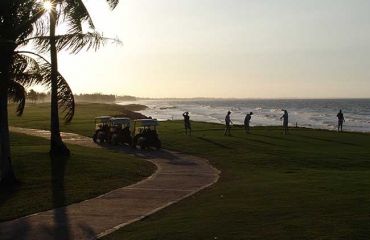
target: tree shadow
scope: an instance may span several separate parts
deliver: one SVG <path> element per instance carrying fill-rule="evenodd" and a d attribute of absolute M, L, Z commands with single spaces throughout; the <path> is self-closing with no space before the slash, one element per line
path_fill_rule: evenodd
<path fill-rule="evenodd" d="M 45 219 L 40 223 L 37 222 L 41 219 L 37 218 L 36 222 L 33 222 L 33 215 L 27 216 L 12 220 L 0 222 L 0 240 L 7 239 L 38 239 L 38 237 L 44 239 L 65 240 L 74 239 L 73 234 L 71 231 L 70 219 L 66 205 L 68 204 L 66 194 L 65 183 L 66 171 L 69 158 L 63 157 L 56 157 L 50 156 L 52 203 L 52 210 L 45 214 Z M 0 190 L 0 204 L 3 204 L 7 201 L 19 191 L 21 191 L 20 184 L 9 187 L 3 186 Z M 91 227 L 87 224 L 79 223 L 78 226 L 74 226 L 74 229 L 79 229 L 81 234 L 85 236 L 88 239 L 95 239 L 97 235 Z M 49 219 L 49 212 L 52 214 Z M 29 199 L 33 199 L 31 195 Z"/>
<path fill-rule="evenodd" d="M 218 147 L 220 147 L 226 149 L 233 149 L 231 148 L 230 147 L 220 143 L 214 141 L 203 137 L 196 137 L 199 139 L 206 142 L 217 146 Z"/>
<path fill-rule="evenodd" d="M 296 140 L 284 137 L 280 137 L 271 135 L 267 135 L 258 133 L 253 133 L 255 132 L 251 133 L 251 135 L 259 136 L 272 139 L 285 141 L 288 142 L 296 142 Z M 296 136 L 296 134 L 293 135 Z"/>
<path fill-rule="evenodd" d="M 19 191 L 21 186 L 21 182 L 17 182 L 17 184 L 8 185 L 3 183 L 0 184 L 0 206 L 4 204 L 6 202 L 15 194 Z"/>
<path fill-rule="evenodd" d="M 51 156 L 51 178 L 52 186 L 53 222 L 52 226 L 44 226 L 43 230 L 50 238 L 48 239 L 59 240 L 65 240 L 74 239 L 73 234 L 71 230 L 70 219 L 66 206 L 68 203 L 66 199 L 65 182 L 65 175 L 69 159 L 69 157 L 59 157 Z M 78 226 L 82 231 L 85 236 L 90 239 L 95 239 L 96 234 L 91 227 L 87 224 L 78 224 Z"/>
<path fill-rule="evenodd" d="M 294 135 L 297 136 L 301 138 L 311 139 L 313 140 L 325 142 L 332 143 L 337 143 L 337 144 L 353 146 L 361 147 L 361 145 L 353 143 L 345 142 L 337 140 L 331 139 L 327 139 L 316 137 L 304 135 L 296 134 Z"/>
<path fill-rule="evenodd" d="M 0 238 L 1 240 L 6 239 L 6 240 L 17 239 L 23 240 L 24 239 L 28 239 L 28 233 L 30 229 L 30 225 L 28 224 L 27 220 L 23 219 L 19 219 L 16 224 L 12 226 L 6 222 L 0 222 Z M 10 200 L 12 196 L 18 192 L 20 188 L 20 184 L 18 181 L 18 184 L 9 186 L 9 185 L 2 184 L 0 187 L 0 205 L 2 205 L 6 202 Z M 22 235 L 20 236 L 19 234 L 21 231 Z"/>
<path fill-rule="evenodd" d="M 13 239 L 25 240 L 30 239 L 30 231 L 31 227 L 27 220 L 23 218 L 16 220 L 16 224 L 11 225 L 6 223 L 0 223 L 0 239 L 3 240 L 15 240 Z"/>
<path fill-rule="evenodd" d="M 197 165 L 197 163 L 188 159 L 184 159 L 180 157 L 183 153 L 178 152 L 174 151 L 170 151 L 165 149 L 156 150 L 152 149 L 145 149 L 133 148 L 129 146 L 125 145 L 112 146 L 112 145 L 107 144 L 103 143 L 105 144 L 99 144 L 99 146 L 112 151 L 121 152 L 136 157 L 142 158 L 148 160 L 164 159 L 167 160 L 167 163 L 175 165 Z"/>
<path fill-rule="evenodd" d="M 71 239 L 70 234 L 69 218 L 65 207 L 59 207 L 67 204 L 66 200 L 65 191 L 65 174 L 66 168 L 69 158 L 67 157 L 56 157 L 51 155 L 51 170 L 52 192 L 52 202 L 54 210 L 53 209 L 54 225 L 51 229 L 47 229 L 52 233 L 51 235 L 57 240 L 67 240 Z"/>
<path fill-rule="evenodd" d="M 237 138 L 245 140 L 248 142 L 248 145 L 252 145 L 251 146 L 260 148 L 261 146 L 256 144 L 260 143 L 258 144 L 260 144 L 272 146 L 276 146 L 281 147 L 285 145 L 282 145 L 274 143 L 261 140 L 257 139 L 251 139 L 243 137 L 239 137 L 235 136 L 234 138 Z M 250 132 L 249 135 L 252 135 Z M 257 134 L 252 134 L 255 135 Z"/>

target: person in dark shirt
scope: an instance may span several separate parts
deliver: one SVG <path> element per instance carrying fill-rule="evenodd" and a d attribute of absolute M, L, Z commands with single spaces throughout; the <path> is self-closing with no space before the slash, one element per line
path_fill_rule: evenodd
<path fill-rule="evenodd" d="M 246 133 L 249 133 L 250 131 L 250 125 L 251 117 L 253 114 L 253 112 L 251 112 L 247 114 L 244 120 L 244 125 Z"/>
<path fill-rule="evenodd" d="M 188 131 L 189 129 L 189 134 L 191 137 L 191 126 L 189 112 L 184 112 L 183 114 L 184 120 L 185 134 L 188 135 Z"/>
<path fill-rule="evenodd" d="M 283 128 L 284 134 L 287 134 L 288 132 L 288 111 L 283 109 L 281 110 L 285 112 L 284 113 L 280 118 L 280 121 L 282 118 L 283 122 Z"/>
<path fill-rule="evenodd" d="M 341 109 L 337 115 L 338 121 L 338 133 L 339 131 L 342 132 L 343 130 L 343 124 L 345 121 L 344 116 L 342 112 L 342 111 Z"/>
<path fill-rule="evenodd" d="M 231 127 L 232 122 L 230 117 L 231 113 L 229 110 L 225 118 L 225 130 L 224 135 L 232 136 L 231 135 L 231 131 L 230 133 Z"/>

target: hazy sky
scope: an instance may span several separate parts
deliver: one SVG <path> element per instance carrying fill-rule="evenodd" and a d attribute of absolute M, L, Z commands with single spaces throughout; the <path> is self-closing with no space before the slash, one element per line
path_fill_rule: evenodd
<path fill-rule="evenodd" d="M 98 28 L 106 37 L 118 37 L 124 42 L 122 46 L 113 45 L 107 46 L 96 52 L 83 53 L 76 56 L 62 55 L 59 60 L 60 70 L 68 80 L 75 93 L 91 93 L 96 92 L 147 97 L 236 97 L 240 98 L 311 97 L 370 97 L 370 0 L 121 0 L 117 9 L 111 13 L 103 0 L 85 0 Z"/>

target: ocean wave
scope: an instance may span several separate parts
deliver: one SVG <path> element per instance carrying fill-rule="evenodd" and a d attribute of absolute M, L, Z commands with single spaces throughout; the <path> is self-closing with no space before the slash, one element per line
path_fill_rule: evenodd
<path fill-rule="evenodd" d="M 336 129 L 337 120 L 336 116 L 340 106 L 343 111 L 346 119 L 345 129 L 353 131 L 370 132 L 370 116 L 363 114 L 369 112 L 369 100 L 234 100 L 229 100 L 225 101 L 221 100 L 194 101 L 196 100 L 179 101 L 173 100 L 169 101 L 165 100 L 146 100 L 142 102 L 137 101 L 138 104 L 142 103 L 150 108 L 139 112 L 145 115 L 165 120 L 170 119 L 183 119 L 182 114 L 185 111 L 189 111 L 192 120 L 199 121 L 223 123 L 227 111 L 231 110 L 233 122 L 239 124 L 243 123 L 245 115 L 252 110 L 254 113 L 252 120 L 253 125 L 257 126 L 274 125 L 280 125 L 282 112 L 280 106 L 286 108 L 290 114 L 289 121 L 293 126 L 297 122 L 299 126 L 313 127 L 315 128 L 332 129 Z"/>
<path fill-rule="evenodd" d="M 162 106 L 164 107 L 159 107 L 160 110 L 172 109 L 176 109 L 178 107 L 174 106 Z"/>

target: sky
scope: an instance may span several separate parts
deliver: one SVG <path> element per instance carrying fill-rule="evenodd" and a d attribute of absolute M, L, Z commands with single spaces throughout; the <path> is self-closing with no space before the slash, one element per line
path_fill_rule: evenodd
<path fill-rule="evenodd" d="M 77 55 L 60 54 L 59 63 L 60 72 L 67 78 L 74 93 L 100 93 L 160 98 L 167 97 L 278 98 L 343 98 L 370 97 L 370 1 L 366 0 L 183 0 L 121 0 L 115 11 L 110 11 L 104 0 L 85 0 L 86 4 L 98 30 L 108 37 L 117 37 L 122 41 L 122 45 L 110 44 L 97 51 L 83 52 Z"/>

